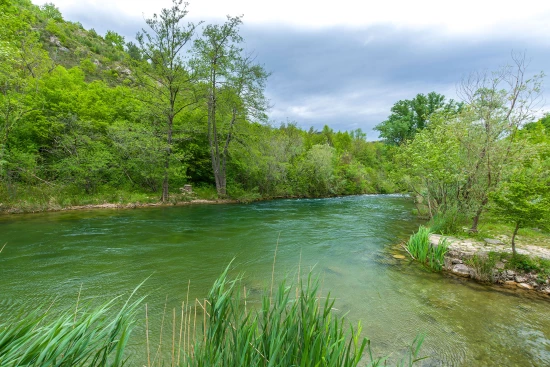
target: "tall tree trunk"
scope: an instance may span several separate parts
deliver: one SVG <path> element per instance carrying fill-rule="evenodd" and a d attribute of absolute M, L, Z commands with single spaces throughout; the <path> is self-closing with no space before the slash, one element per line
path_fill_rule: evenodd
<path fill-rule="evenodd" d="M 515 238 L 517 234 L 520 227 L 520 221 L 516 222 L 516 226 L 513 233 L 511 241 L 513 253 L 513 255 L 515 255 L 517 254 L 515 244 Z"/>
<path fill-rule="evenodd" d="M 170 163 L 171 151 L 173 127 L 173 116 L 170 115 L 168 118 L 167 142 L 164 170 L 163 188 L 161 201 L 164 202 L 168 201 L 169 197 L 169 167 Z"/>
<path fill-rule="evenodd" d="M 473 233 L 477 233 L 478 231 L 478 225 L 480 217 L 485 207 L 488 202 L 488 198 L 484 198 L 482 202 L 473 218 L 472 226 L 469 231 Z"/>
<path fill-rule="evenodd" d="M 211 73 L 211 83 L 210 87 L 211 89 L 209 98 L 208 115 L 208 130 L 211 158 L 217 193 L 221 197 L 225 196 L 226 192 L 225 174 L 221 166 L 221 161 L 219 142 L 217 130 L 216 115 L 217 102 L 216 97 L 216 85 L 217 81 L 216 62 L 214 62 Z"/>

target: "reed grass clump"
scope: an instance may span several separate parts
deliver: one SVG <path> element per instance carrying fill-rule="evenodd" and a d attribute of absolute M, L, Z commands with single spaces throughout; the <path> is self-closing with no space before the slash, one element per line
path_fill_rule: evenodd
<path fill-rule="evenodd" d="M 429 235 L 431 234 L 430 229 L 424 226 L 420 226 L 417 232 L 412 235 L 406 245 L 406 249 L 413 259 L 417 260 L 423 264 L 427 264 L 433 271 L 442 271 L 444 264 L 444 257 L 447 251 L 449 244 L 445 238 L 441 238 L 437 246 L 432 245 L 429 240 Z"/>
<path fill-rule="evenodd" d="M 361 323 L 355 327 L 333 312 L 334 300 L 320 295 L 319 282 L 310 275 L 305 282 L 299 281 L 297 286 L 290 286 L 283 282 L 273 293 L 273 288 L 265 291 L 258 306 L 250 310 L 245 288 L 242 293 L 240 279 L 228 280 L 228 267 L 215 282 L 206 299 L 191 301 L 191 306 L 188 298 L 182 304 L 180 320 L 176 315 L 176 309 L 171 310 L 172 326 L 165 329 L 166 306 L 160 327 L 159 345 L 151 349 L 149 323 L 146 303 L 146 345 L 147 361 L 137 361 L 135 356 L 129 356 L 124 352 L 135 320 L 135 312 L 143 300 L 127 301 L 117 313 L 114 309 L 116 299 L 96 309 L 77 308 L 54 317 L 36 311 L 28 315 L 0 315 L 0 367 L 77 367 L 168 366 L 172 367 L 245 366 L 277 367 L 298 366 L 353 367 L 360 365 L 368 367 L 387 366 L 387 359 L 373 357 L 370 340 L 361 336 Z M 412 366 L 422 358 L 418 357 L 423 338 L 417 337 L 404 357 L 396 366 Z M 171 339 L 162 337 L 164 332 L 171 329 Z"/>
<path fill-rule="evenodd" d="M 319 282 L 309 274 L 307 280 L 295 286 L 282 282 L 277 289 L 266 290 L 255 308 L 250 309 L 250 303 L 239 279 L 227 280 L 227 268 L 214 284 L 205 300 L 192 302 L 195 306 L 181 310 L 181 322 L 173 316 L 173 325 L 179 325 L 179 332 L 173 327 L 175 333 L 171 339 L 171 346 L 158 345 L 147 350 L 171 349 L 171 354 L 165 353 L 164 361 L 155 357 L 147 362 L 146 367 L 175 366 L 195 367 L 202 366 L 258 366 L 267 367 L 308 366 L 347 367 L 364 366 L 371 367 L 387 365 L 386 359 L 374 357 L 371 348 L 370 340 L 361 336 L 361 323 L 354 327 L 345 318 L 334 314 L 334 300 L 330 296 L 322 297 L 319 292 Z M 413 343 L 409 352 L 397 365 L 402 366 L 412 366 L 421 359 L 418 355 L 423 338 L 419 337 Z"/>
<path fill-rule="evenodd" d="M 7 367 L 45 367 L 49 366 L 70 367 L 119 367 L 125 365 L 126 361 L 124 350 L 133 327 L 135 313 L 142 299 L 131 302 L 127 301 L 119 311 L 115 312 L 116 299 L 94 309 L 75 309 L 50 318 L 47 312 L 41 314 L 38 310 L 26 315 L 20 314 L 10 315 L 0 314 L 0 366 Z"/>

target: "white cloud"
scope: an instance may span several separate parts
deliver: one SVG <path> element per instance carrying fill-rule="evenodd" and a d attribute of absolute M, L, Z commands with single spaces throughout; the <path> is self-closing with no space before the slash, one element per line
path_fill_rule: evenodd
<path fill-rule="evenodd" d="M 513 32 L 525 32 L 541 37 L 550 33 L 550 1 L 526 0 L 521 2 L 506 0 L 464 0 L 457 2 L 434 0 L 369 1 L 343 0 L 336 2 L 313 0 L 286 0 L 268 1 L 246 0 L 191 0 L 189 5 L 190 17 L 198 19 L 224 19 L 227 14 L 234 15 L 244 14 L 246 22 L 250 24 L 277 24 L 296 27 L 309 27 L 313 28 L 338 26 L 355 27 L 362 27 L 380 24 L 393 24 L 405 28 L 414 28 L 437 27 L 443 31 L 453 33 L 483 34 Z M 146 0 L 53 0 L 64 14 L 72 14 L 96 12 L 105 12 L 135 18 L 150 17 L 153 13 L 171 5 L 171 1 L 167 0 L 150 1 Z M 51 0 L 34 0 L 38 5 Z"/>

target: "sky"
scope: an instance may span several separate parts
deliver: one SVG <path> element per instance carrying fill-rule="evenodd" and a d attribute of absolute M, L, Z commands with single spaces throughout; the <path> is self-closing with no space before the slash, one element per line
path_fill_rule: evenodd
<path fill-rule="evenodd" d="M 254 0 L 190 0 L 188 18 L 190 22 L 222 23 L 228 15 L 244 15 L 241 30 L 247 51 L 256 54 L 256 59 L 271 73 L 265 92 L 272 106 L 269 113 L 271 123 L 294 122 L 306 129 L 313 127 L 320 131 L 325 124 L 336 130 L 354 130 L 359 128 L 366 132 L 368 140 L 376 140 L 379 133 L 372 128 L 387 118 L 393 104 L 399 100 L 413 98 L 416 94 L 434 91 L 457 100 L 457 84 L 474 71 L 493 71 L 512 62 L 511 52 L 524 53 L 529 63 L 528 74 L 533 75 L 542 71 L 550 72 L 550 1 L 536 0 L 511 1 L 507 0 L 463 0 L 459 2 L 423 0 L 391 0 L 379 1 L 341 0 L 329 2 L 317 0 Z M 38 5 L 51 1 L 59 8 L 66 20 L 79 21 L 87 29 L 93 28 L 102 35 L 111 30 L 123 35 L 127 41 L 133 40 L 136 33 L 146 26 L 144 20 L 164 8 L 171 6 L 171 0 L 32 0 Z M 546 77 L 543 86 L 546 96 L 539 105 L 541 112 L 550 110 L 550 77 Z"/>

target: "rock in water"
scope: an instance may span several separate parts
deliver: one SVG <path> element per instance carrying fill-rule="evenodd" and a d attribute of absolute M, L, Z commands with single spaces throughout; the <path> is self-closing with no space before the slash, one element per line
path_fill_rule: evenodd
<path fill-rule="evenodd" d="M 464 277 L 469 277 L 470 275 L 470 268 L 467 266 L 463 264 L 457 264 L 452 267 L 451 272 L 457 275 Z"/>
<path fill-rule="evenodd" d="M 532 290 L 533 288 L 530 284 L 526 283 L 519 283 L 518 282 L 517 287 L 520 288 L 528 290 Z"/>
<path fill-rule="evenodd" d="M 393 258 L 398 259 L 405 259 L 407 258 L 403 255 L 399 254 L 395 254 L 391 256 L 393 256 Z"/>

